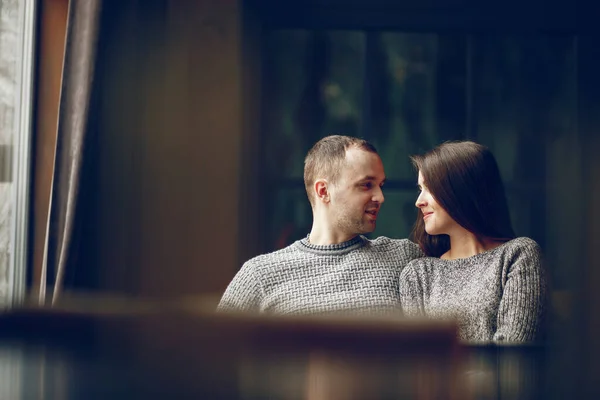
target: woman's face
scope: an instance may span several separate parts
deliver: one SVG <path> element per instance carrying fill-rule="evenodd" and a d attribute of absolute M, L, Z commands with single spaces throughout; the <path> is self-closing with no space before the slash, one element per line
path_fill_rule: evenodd
<path fill-rule="evenodd" d="M 417 208 L 421 211 L 423 218 L 426 232 L 430 235 L 450 234 L 450 232 L 459 226 L 441 206 L 437 202 L 426 186 L 421 172 L 419 170 L 418 181 L 418 185 L 420 192 L 415 204 Z"/>

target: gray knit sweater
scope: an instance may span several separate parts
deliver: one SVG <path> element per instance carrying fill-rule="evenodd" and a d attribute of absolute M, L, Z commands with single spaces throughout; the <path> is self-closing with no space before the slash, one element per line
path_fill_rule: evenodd
<path fill-rule="evenodd" d="M 493 249 L 468 258 L 449 260 L 427 257 L 412 261 L 402 272 L 400 280 L 400 292 L 404 311 L 407 316 L 423 315 L 435 318 L 453 318 L 458 321 L 460 340 L 467 342 L 531 342 L 540 338 L 541 322 L 544 312 L 546 289 L 541 252 L 538 244 L 529 238 L 521 237 L 505 243 Z"/>
<path fill-rule="evenodd" d="M 340 244 L 322 246 L 310 244 L 306 238 L 298 241 L 283 249 L 267 254 L 258 256 L 246 262 L 228 286 L 218 306 L 218 311 L 231 310 L 265 312 L 276 314 L 316 314 L 333 312 L 384 313 L 390 312 L 400 313 L 399 289 L 398 285 L 400 273 L 408 262 L 423 255 L 417 245 L 407 239 L 392 239 L 385 237 L 370 240 L 362 236 L 358 236 L 351 240 Z"/>

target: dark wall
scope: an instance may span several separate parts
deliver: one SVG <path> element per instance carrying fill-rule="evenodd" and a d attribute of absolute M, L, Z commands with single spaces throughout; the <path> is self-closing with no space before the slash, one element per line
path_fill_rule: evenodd
<path fill-rule="evenodd" d="M 252 200 L 241 187 L 252 180 L 248 175 L 252 170 L 247 154 L 252 148 L 252 122 L 247 123 L 243 108 L 244 94 L 242 79 L 245 73 L 243 58 L 241 12 L 239 2 L 188 2 L 155 0 L 139 2 L 105 1 L 104 6 L 98 60 L 93 135 L 86 176 L 81 229 L 75 280 L 79 286 L 143 296 L 184 296 L 221 292 L 239 266 L 242 248 L 247 248 L 253 239 L 241 227 L 240 207 L 253 208 Z"/>

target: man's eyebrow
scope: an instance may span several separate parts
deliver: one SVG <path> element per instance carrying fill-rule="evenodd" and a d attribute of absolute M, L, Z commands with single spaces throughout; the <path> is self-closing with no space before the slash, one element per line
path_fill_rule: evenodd
<path fill-rule="evenodd" d="M 377 179 L 376 177 L 372 176 L 366 176 L 359 180 L 359 182 L 370 181 L 376 181 Z M 387 178 L 384 178 L 382 181 L 382 183 L 385 183 L 387 180 Z"/>

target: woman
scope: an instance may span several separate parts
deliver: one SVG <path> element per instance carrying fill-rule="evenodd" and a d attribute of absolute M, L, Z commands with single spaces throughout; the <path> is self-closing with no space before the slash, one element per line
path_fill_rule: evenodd
<path fill-rule="evenodd" d="M 540 247 L 534 240 L 524 237 L 516 238 L 512 228 L 504 189 L 495 158 L 486 147 L 473 142 L 446 142 L 422 156 L 413 156 L 412 161 L 418 171 L 418 184 L 420 191 L 416 204 L 420 211 L 413 232 L 413 240 L 420 245 L 426 256 L 409 263 L 401 274 L 400 293 L 405 315 L 424 315 L 434 318 L 453 318 L 458 321 L 460 339 L 469 342 L 530 342 L 540 338 L 546 291 Z"/>

